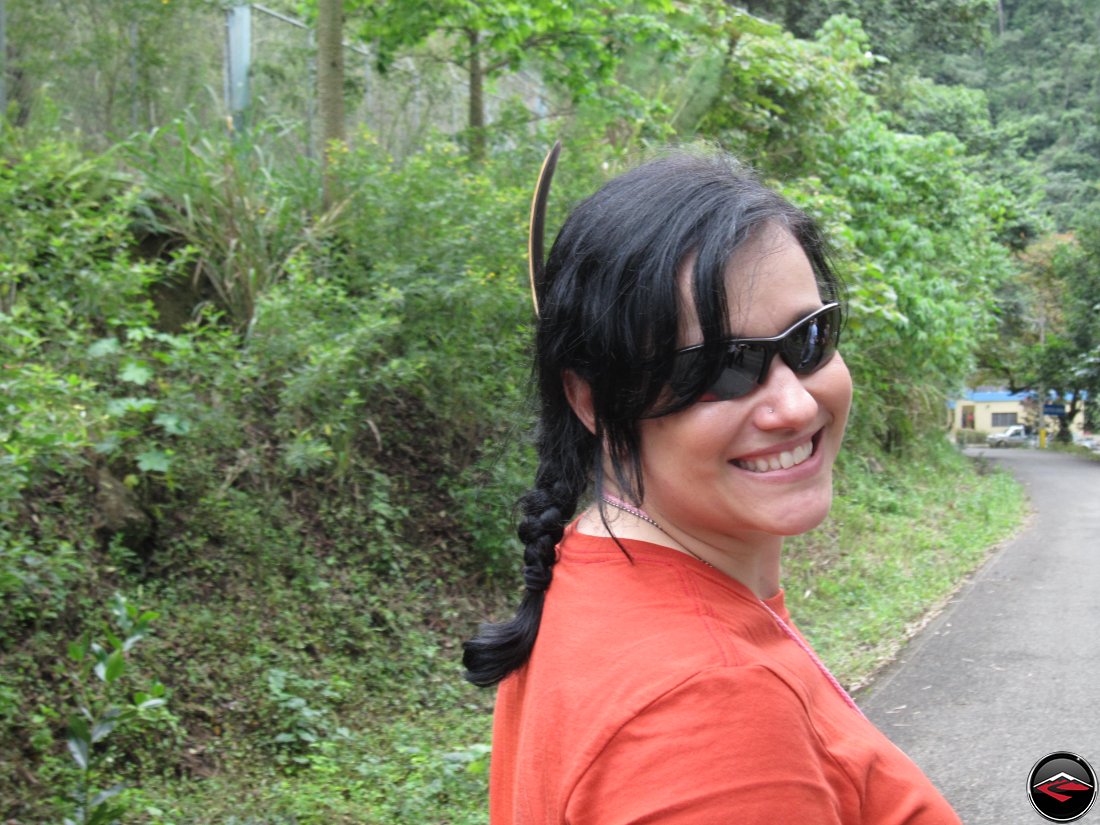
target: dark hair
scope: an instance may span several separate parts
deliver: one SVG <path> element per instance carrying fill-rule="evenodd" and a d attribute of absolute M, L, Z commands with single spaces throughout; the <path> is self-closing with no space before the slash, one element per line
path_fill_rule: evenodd
<path fill-rule="evenodd" d="M 681 410 L 698 398 L 721 365 L 722 340 L 729 337 L 725 273 L 731 255 L 765 226 L 778 226 L 794 236 L 810 260 L 823 300 L 838 300 L 841 286 L 828 262 L 823 237 L 809 217 L 759 181 L 750 170 L 726 155 L 678 152 L 658 158 L 611 181 L 575 208 L 561 229 L 550 252 L 538 300 L 535 365 L 540 407 L 537 447 L 539 463 L 533 488 L 520 499 L 522 519 L 517 532 L 524 545 L 524 596 L 512 620 L 482 625 L 477 636 L 465 644 L 466 679 L 481 687 L 494 684 L 527 661 L 535 641 L 560 539 L 590 484 L 600 497 L 604 443 L 618 487 L 637 503 L 643 498 L 638 421 Z M 692 298 L 703 336 L 704 367 L 673 396 L 668 391 L 682 313 L 678 276 L 688 256 L 693 256 Z M 572 370 L 591 387 L 596 433 L 590 432 L 572 411 L 561 379 L 565 370 Z"/>

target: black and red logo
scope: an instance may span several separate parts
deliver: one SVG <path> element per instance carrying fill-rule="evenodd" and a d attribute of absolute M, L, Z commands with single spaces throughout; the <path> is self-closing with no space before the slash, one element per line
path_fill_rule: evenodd
<path fill-rule="evenodd" d="M 1092 806 L 1096 791 L 1095 776 L 1091 767 L 1084 759 L 1070 752 L 1055 752 L 1038 761 L 1032 769 L 1028 783 L 1029 798 L 1038 813 L 1049 821 L 1058 822 L 1070 822 L 1083 816 Z"/>

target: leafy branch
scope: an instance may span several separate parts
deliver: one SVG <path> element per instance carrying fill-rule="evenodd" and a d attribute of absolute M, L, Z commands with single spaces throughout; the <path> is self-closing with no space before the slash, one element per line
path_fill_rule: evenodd
<path fill-rule="evenodd" d="M 128 668 L 126 656 L 149 632 L 149 624 L 160 615 L 153 611 L 142 611 L 116 592 L 110 608 L 118 633 L 105 629 L 106 645 L 94 640 L 90 630 L 78 641 L 69 644 L 68 655 L 77 666 L 72 676 L 76 689 L 76 712 L 70 717 L 67 740 L 68 749 L 79 771 L 79 780 L 72 798 L 75 808 L 73 816 L 64 818 L 65 825 L 108 825 L 115 822 L 125 811 L 125 807 L 117 797 L 127 787 L 123 782 L 98 791 L 94 786 L 99 758 L 96 747 L 119 726 L 126 724 L 143 713 L 166 703 L 164 686 L 155 680 L 144 690 L 135 691 L 130 702 L 117 703 L 112 697 Z"/>

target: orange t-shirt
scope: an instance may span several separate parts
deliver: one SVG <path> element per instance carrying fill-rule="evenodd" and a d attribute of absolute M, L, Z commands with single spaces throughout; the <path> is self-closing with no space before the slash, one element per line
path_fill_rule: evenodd
<path fill-rule="evenodd" d="M 750 824 L 785 825 L 874 824 L 943 825 L 960 820 L 921 771 L 853 707 L 809 654 L 750 590 L 719 572 L 677 551 L 641 541 L 623 540 L 633 562 L 610 539 L 587 536 L 570 527 L 561 545 L 536 644 L 529 662 L 500 683 L 495 713 L 490 782 L 491 825 L 660 823 L 664 825 Z M 781 593 L 766 603 L 789 626 Z"/>

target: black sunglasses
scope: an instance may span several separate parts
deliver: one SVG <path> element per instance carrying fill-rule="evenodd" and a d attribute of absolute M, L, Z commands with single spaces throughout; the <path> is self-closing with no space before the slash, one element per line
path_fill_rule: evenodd
<path fill-rule="evenodd" d="M 705 390 L 698 401 L 721 401 L 743 397 L 765 382 L 774 356 L 778 354 L 794 373 L 804 376 L 814 373 L 829 361 L 837 349 L 842 323 L 842 311 L 839 303 L 833 302 L 823 306 L 775 337 L 730 339 L 722 344 L 727 352 L 718 364 L 718 373 L 706 385 Z M 678 394 L 685 394 L 702 382 L 699 370 L 713 368 L 705 356 L 703 344 L 681 349 L 674 356 L 672 390 Z"/>

